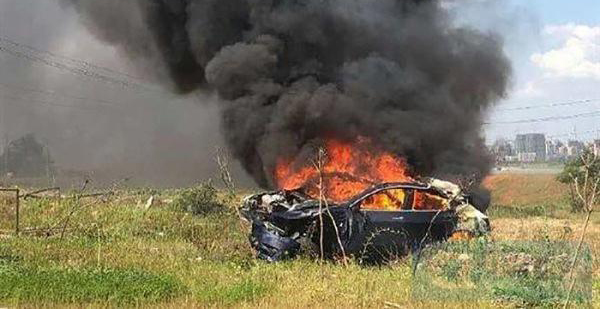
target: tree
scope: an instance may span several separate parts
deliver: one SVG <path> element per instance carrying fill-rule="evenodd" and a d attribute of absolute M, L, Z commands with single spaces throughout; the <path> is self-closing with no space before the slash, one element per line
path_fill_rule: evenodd
<path fill-rule="evenodd" d="M 584 202 L 580 197 L 577 191 L 578 188 L 581 189 L 585 187 L 586 190 L 590 190 L 594 189 L 589 184 L 597 182 L 600 177 L 600 158 L 587 149 L 582 155 L 571 161 L 567 162 L 563 170 L 557 177 L 558 181 L 569 186 L 569 191 L 571 207 L 573 212 L 582 212 L 586 210 Z M 593 193 L 597 196 L 599 195 L 600 188 L 596 188 L 594 192 L 583 192 L 589 196 Z"/>
<path fill-rule="evenodd" d="M 28 134 L 18 139 L 11 141 L 0 157 L 0 175 L 4 175 L 8 173 L 12 173 L 20 177 L 36 177 L 45 175 L 51 172 L 53 163 L 47 148 L 37 140 L 33 134 Z"/>
<path fill-rule="evenodd" d="M 573 275 L 589 224 L 591 216 L 595 208 L 600 202 L 600 157 L 590 151 L 585 151 L 578 159 L 566 165 L 565 169 L 559 177 L 562 182 L 568 182 L 571 188 L 572 200 L 573 205 L 577 205 L 575 210 L 586 212 L 583 228 L 571 265 L 568 280 L 570 283 L 566 300 L 563 308 L 568 308 L 570 297 L 575 284 L 575 279 Z"/>

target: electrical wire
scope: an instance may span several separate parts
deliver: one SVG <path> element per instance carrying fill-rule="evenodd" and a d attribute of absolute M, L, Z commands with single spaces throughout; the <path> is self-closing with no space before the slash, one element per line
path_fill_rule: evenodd
<path fill-rule="evenodd" d="M 114 107 L 122 107 L 123 104 L 101 99 L 91 98 L 79 96 L 71 94 L 61 93 L 55 91 L 49 90 L 45 90 L 34 88 L 20 86 L 8 84 L 0 82 L 0 87 L 11 90 L 14 90 L 27 93 L 35 93 L 53 96 L 57 96 L 69 99 L 76 100 L 84 102 L 93 102 L 98 104 L 103 105 Z"/>
<path fill-rule="evenodd" d="M 542 108 L 548 108 L 566 106 L 570 106 L 591 103 L 596 102 L 600 102 L 600 99 L 583 99 L 585 100 L 580 100 L 561 102 L 542 105 L 520 106 L 521 107 L 507 108 L 503 108 L 495 109 L 495 111 L 513 111 L 528 110 Z"/>
<path fill-rule="evenodd" d="M 579 135 L 598 134 L 600 138 L 600 129 L 596 129 L 594 130 L 590 130 L 578 132 L 563 133 L 559 134 L 550 135 L 546 136 L 551 139 L 553 138 L 564 137 L 575 135 Z"/>
<path fill-rule="evenodd" d="M 22 49 L 27 50 L 33 53 L 42 54 L 52 57 L 61 59 L 72 62 L 84 67 L 87 67 L 107 72 L 112 74 L 121 76 L 125 78 L 139 80 L 137 81 L 147 82 L 147 81 L 137 76 L 122 72 L 109 68 L 97 65 L 90 62 L 61 55 L 48 51 L 35 48 L 0 36 L 0 43 L 8 44 Z"/>
<path fill-rule="evenodd" d="M 572 119 L 580 118 L 584 118 L 595 117 L 600 116 L 600 110 L 596 111 L 578 114 L 563 116 L 553 116 L 537 118 L 526 119 L 511 121 L 484 122 L 484 125 L 495 125 L 516 124 L 534 123 L 545 122 L 556 121 Z"/>
<path fill-rule="evenodd" d="M 131 80 L 134 79 L 142 80 L 134 76 L 103 67 L 87 62 L 63 56 L 47 51 L 42 51 L 29 46 L 0 37 L 0 51 L 13 56 L 48 66 L 77 75 L 126 88 L 137 89 L 162 93 L 167 93 L 152 86 L 145 85 Z M 168 96 L 173 96 L 170 92 Z M 105 73 L 99 72 L 100 71 L 105 71 Z M 57 59 L 62 59 L 62 62 Z"/>
<path fill-rule="evenodd" d="M 16 96 L 11 94 L 3 93 L 0 98 L 7 99 L 5 98 L 17 101 L 32 103 L 37 103 L 45 105 L 56 107 L 74 109 L 78 109 L 97 112 L 107 112 L 108 110 L 100 108 L 96 106 L 73 105 L 65 104 L 54 102 L 42 100 L 33 99 Z M 8 100 L 2 100 L 5 102 L 12 103 L 12 101 Z"/>

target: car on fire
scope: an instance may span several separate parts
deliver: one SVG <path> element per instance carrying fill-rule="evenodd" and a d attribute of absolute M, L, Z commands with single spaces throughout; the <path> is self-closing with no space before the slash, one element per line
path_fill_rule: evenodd
<path fill-rule="evenodd" d="M 305 243 L 324 256 L 330 258 L 345 256 L 351 256 L 365 262 L 381 262 L 393 257 L 402 256 L 421 248 L 428 243 L 443 241 L 453 238 L 476 237 L 489 233 L 490 227 L 488 218 L 483 212 L 489 203 L 461 190 L 459 186 L 449 182 L 431 178 L 421 181 L 377 184 L 343 203 L 330 203 L 325 199 L 312 198 L 300 190 L 285 190 L 258 194 L 247 197 L 240 210 L 243 217 L 253 225 L 249 239 L 252 246 L 256 251 L 258 258 L 272 262 L 291 258 L 298 255 Z"/>

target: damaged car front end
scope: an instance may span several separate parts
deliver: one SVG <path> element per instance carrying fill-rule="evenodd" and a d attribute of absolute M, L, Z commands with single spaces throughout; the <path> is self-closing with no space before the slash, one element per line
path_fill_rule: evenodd
<path fill-rule="evenodd" d="M 343 203 L 330 203 L 324 199 L 315 199 L 299 190 L 284 190 L 253 195 L 246 198 L 241 208 L 241 215 L 252 224 L 250 243 L 257 253 L 258 258 L 272 262 L 292 258 L 300 252 L 304 244 L 308 244 L 321 255 L 330 258 L 343 256 L 356 258 L 366 262 L 377 262 L 397 256 L 402 256 L 419 249 L 427 243 L 442 241 L 455 237 L 477 237 L 490 232 L 489 219 L 479 209 L 484 209 L 487 205 L 480 205 L 478 210 L 471 195 L 462 192 L 458 186 L 451 183 L 435 179 L 428 179 L 422 182 L 400 183 L 385 183 L 374 186 Z"/>

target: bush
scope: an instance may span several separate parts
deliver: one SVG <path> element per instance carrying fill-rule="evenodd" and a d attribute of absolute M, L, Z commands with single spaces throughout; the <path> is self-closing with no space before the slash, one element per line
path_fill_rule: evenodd
<path fill-rule="evenodd" d="M 571 206 L 573 212 L 580 212 L 584 210 L 584 204 L 577 196 L 575 185 L 577 180 L 577 184 L 581 189 L 585 184 L 586 174 L 586 170 L 584 167 L 584 159 L 588 159 L 591 163 L 589 166 L 588 182 L 593 184 L 600 176 L 600 160 L 589 151 L 587 151 L 582 155 L 568 162 L 561 173 L 557 177 L 558 181 L 569 185 Z M 600 187 L 596 189 L 600 192 Z"/>
<path fill-rule="evenodd" d="M 189 212 L 198 215 L 204 215 L 222 212 L 224 209 L 223 205 L 218 201 L 217 189 L 212 186 L 211 182 L 206 182 L 195 187 L 187 189 L 181 191 L 175 199 L 174 204 L 177 209 Z"/>

